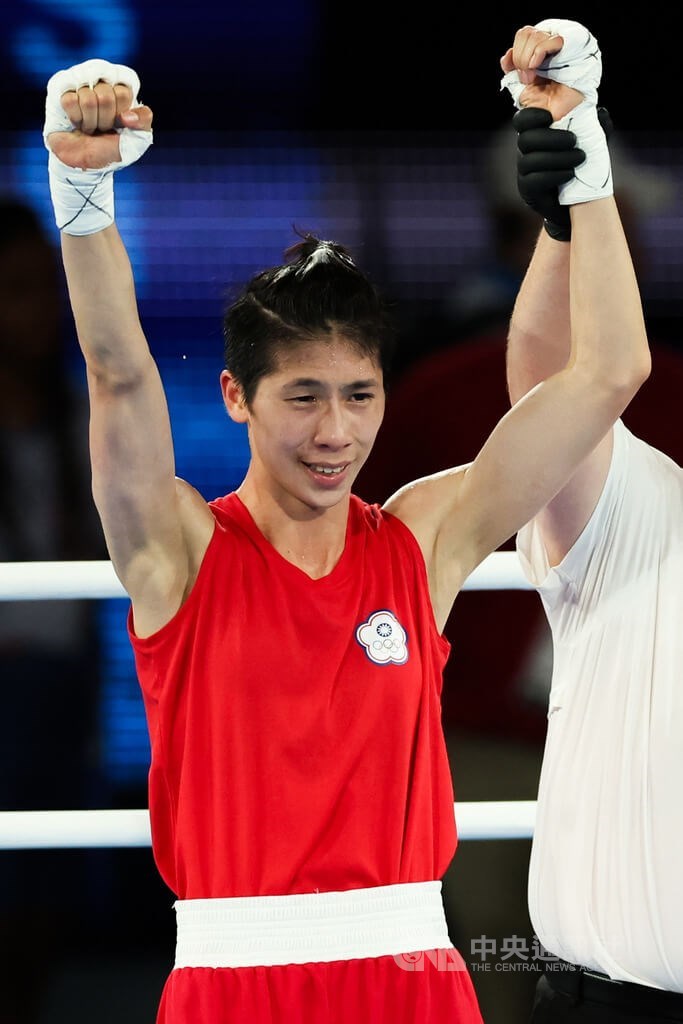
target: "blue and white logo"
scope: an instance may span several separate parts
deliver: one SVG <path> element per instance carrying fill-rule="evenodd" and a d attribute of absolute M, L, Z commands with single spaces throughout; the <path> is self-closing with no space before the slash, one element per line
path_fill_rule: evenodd
<path fill-rule="evenodd" d="M 385 610 L 373 613 L 367 621 L 359 626 L 356 631 L 356 639 L 365 650 L 368 657 L 377 664 L 403 664 L 408 660 L 407 639 L 405 631 L 392 612 Z"/>

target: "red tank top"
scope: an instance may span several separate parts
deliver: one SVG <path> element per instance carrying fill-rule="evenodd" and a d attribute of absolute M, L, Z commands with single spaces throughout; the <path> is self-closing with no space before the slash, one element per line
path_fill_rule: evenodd
<path fill-rule="evenodd" d="M 173 619 L 148 639 L 136 638 L 129 613 L 128 627 L 144 699 L 152 751 L 149 790 L 153 851 L 162 878 L 179 899 L 333 891 L 442 878 L 456 845 L 452 782 L 441 724 L 441 674 L 451 648 L 434 622 L 423 557 L 413 534 L 395 517 L 352 496 L 344 552 L 331 574 L 315 581 L 280 555 L 259 530 L 240 498 L 234 493 L 210 503 L 217 524 L 192 591 Z"/>

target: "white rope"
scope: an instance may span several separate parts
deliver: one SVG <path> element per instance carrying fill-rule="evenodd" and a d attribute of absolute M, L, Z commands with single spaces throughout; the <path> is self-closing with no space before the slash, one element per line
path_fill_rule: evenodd
<path fill-rule="evenodd" d="M 127 597 L 123 587 L 115 573 L 110 561 L 65 561 L 61 562 L 0 562 L 0 600 L 93 599 Z M 531 585 L 523 575 L 516 552 L 494 552 L 484 560 L 465 581 L 464 589 L 531 589 Z"/>
<path fill-rule="evenodd" d="M 0 812 L 0 849 L 39 849 L 125 847 L 143 847 L 151 845 L 149 815 L 147 810 L 108 810 L 11 811 Z"/>
<path fill-rule="evenodd" d="M 146 809 L 110 810 L 10 811 L 0 812 L 0 850 L 35 849 L 146 847 L 151 845 L 149 814 Z M 485 801 L 481 802 L 462 802 L 455 805 L 456 820 L 459 840 L 487 839 L 524 839 L 532 837 L 535 819 L 536 801 Z"/>
<path fill-rule="evenodd" d="M 0 600 L 28 600 L 125 597 L 125 592 L 110 561 L 83 561 L 37 562 L 0 562 Z"/>

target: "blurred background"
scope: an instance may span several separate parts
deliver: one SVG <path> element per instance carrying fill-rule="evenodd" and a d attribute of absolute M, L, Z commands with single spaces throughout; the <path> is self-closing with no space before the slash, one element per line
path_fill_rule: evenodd
<path fill-rule="evenodd" d="M 406 480 L 471 459 L 507 406 L 504 370 L 505 326 L 540 224 L 516 199 L 510 96 L 499 91 L 499 60 L 518 27 L 553 13 L 535 4 L 507 13 L 447 10 L 433 3 L 400 12 L 394 5 L 306 0 L 182 4 L 124 0 L 19 0 L 3 4 L 0 49 L 5 95 L 0 173 L 0 561 L 107 558 L 89 490 L 86 384 L 66 297 L 48 190 L 42 127 L 45 83 L 53 71 L 94 56 L 135 66 L 142 80 L 141 99 L 155 110 L 155 142 L 142 161 L 117 179 L 117 220 L 134 265 L 142 321 L 166 383 L 179 472 L 210 499 L 238 485 L 247 465 L 246 438 L 223 412 L 218 384 L 222 364 L 221 311 L 237 285 L 257 270 L 279 261 L 297 226 L 347 243 L 392 301 L 400 326 L 400 344 L 386 421 L 356 489 L 366 500 L 381 501 Z M 145 806 L 149 744 L 125 626 L 127 601 L 0 603 L 0 810 Z M 151 1023 L 174 952 L 173 896 L 159 880 L 150 850 L 0 852 L 0 1024 Z M 683 432 L 674 414 L 683 376 L 683 151 L 676 53 L 666 53 L 681 16 L 649 8 L 646 28 L 583 5 L 563 13 L 590 26 L 601 44 L 605 66 L 600 98 L 616 123 L 612 149 L 617 197 L 636 262 L 654 351 L 654 374 L 624 418 L 639 434 L 682 462 Z M 533 799 L 536 795 L 552 656 L 539 602 L 530 592 L 464 592 L 446 628 L 453 647 L 444 690 L 444 718 L 457 800 Z M 525 1021 L 540 968 L 525 905 L 529 841 L 462 842 L 444 882 L 451 936 L 469 963 L 487 1024 Z"/>

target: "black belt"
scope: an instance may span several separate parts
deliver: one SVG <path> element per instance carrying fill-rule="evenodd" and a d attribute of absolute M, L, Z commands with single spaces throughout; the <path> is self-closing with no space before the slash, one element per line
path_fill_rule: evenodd
<path fill-rule="evenodd" d="M 587 1000 L 629 1010 L 635 1014 L 649 1014 L 683 1021 L 683 992 L 667 991 L 636 983 L 614 980 L 605 975 L 587 968 L 568 963 L 558 958 L 555 962 L 546 963 L 545 974 L 546 980 L 553 990 L 569 997 L 574 1001 Z"/>

